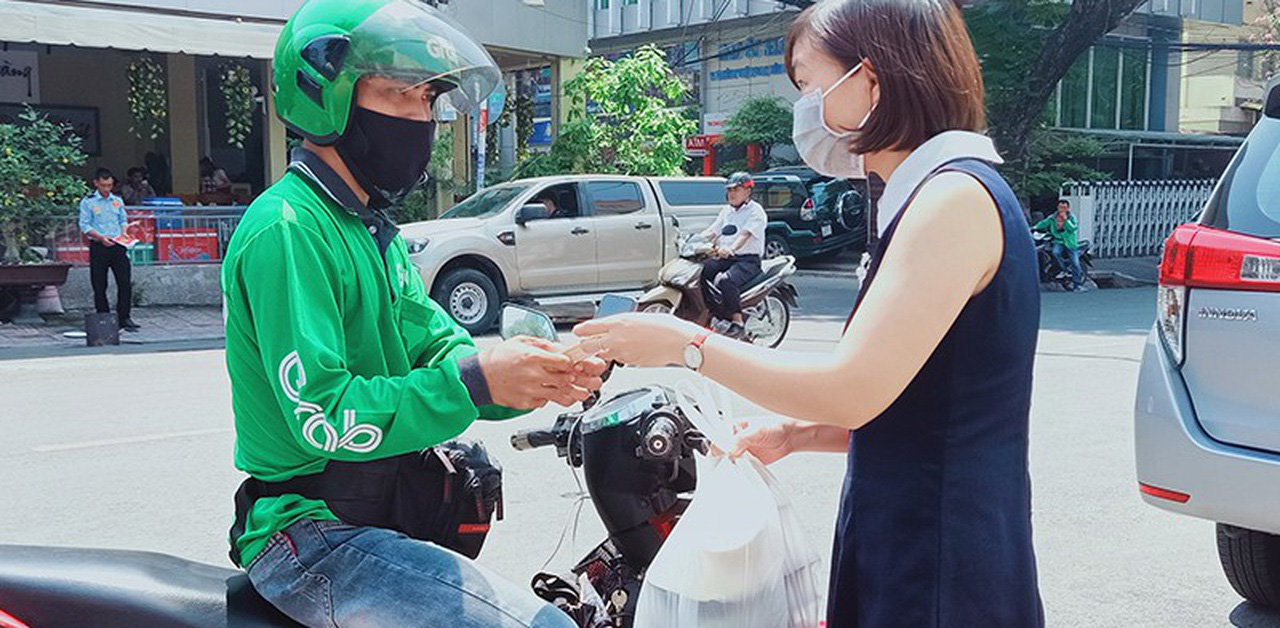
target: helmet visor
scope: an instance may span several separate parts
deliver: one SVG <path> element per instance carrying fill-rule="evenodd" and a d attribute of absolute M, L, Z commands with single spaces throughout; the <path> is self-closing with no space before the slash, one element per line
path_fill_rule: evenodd
<path fill-rule="evenodd" d="M 501 79 L 501 72 L 487 51 L 450 18 L 421 2 L 400 1 L 389 3 L 374 13 L 352 31 L 350 52 L 346 59 L 348 66 L 362 76 L 371 75 L 383 76 L 405 83 L 407 89 L 427 83 L 438 85 L 437 110 L 449 106 L 464 112 L 471 111 L 487 98 Z"/>

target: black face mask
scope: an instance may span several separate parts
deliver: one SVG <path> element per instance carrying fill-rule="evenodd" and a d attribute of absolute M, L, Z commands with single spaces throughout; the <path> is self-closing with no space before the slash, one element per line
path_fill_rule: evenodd
<path fill-rule="evenodd" d="M 411 191 L 423 178 L 430 161 L 435 128 L 435 121 L 416 121 L 384 115 L 361 107 L 355 107 L 346 132 L 336 145 L 337 151 L 356 179 L 370 196 L 370 205 L 379 208 L 396 203 Z"/>

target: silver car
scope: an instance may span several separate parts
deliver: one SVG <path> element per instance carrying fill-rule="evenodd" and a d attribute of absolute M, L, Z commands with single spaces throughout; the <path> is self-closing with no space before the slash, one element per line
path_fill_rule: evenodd
<path fill-rule="evenodd" d="M 1219 556 L 1229 582 L 1242 597 L 1261 604 L 1280 607 L 1280 415 L 1280 81 L 1271 82 L 1262 117 L 1231 163 L 1196 223 L 1181 226 L 1167 239 L 1160 271 L 1157 321 L 1146 345 L 1140 373 L 1135 415 L 1137 477 L 1143 500 L 1160 508 L 1216 522 Z"/>

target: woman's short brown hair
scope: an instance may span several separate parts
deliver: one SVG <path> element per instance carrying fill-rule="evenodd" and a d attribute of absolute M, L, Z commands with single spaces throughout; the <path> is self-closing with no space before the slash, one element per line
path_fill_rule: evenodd
<path fill-rule="evenodd" d="M 981 69 L 959 9 L 951 0 L 821 0 L 800 14 L 789 29 L 786 47 L 786 67 L 794 83 L 793 54 L 797 42 L 805 37 L 850 69 L 865 59 L 878 76 L 881 99 L 855 143 L 854 150 L 865 153 L 894 149 L 913 150 L 938 133 L 949 130 L 984 131 L 986 127 Z"/>

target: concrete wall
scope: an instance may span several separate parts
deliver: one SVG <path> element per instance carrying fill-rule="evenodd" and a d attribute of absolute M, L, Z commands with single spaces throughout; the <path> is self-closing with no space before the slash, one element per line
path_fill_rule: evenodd
<path fill-rule="evenodd" d="M 587 18 L 589 0 L 545 0 L 545 7 L 530 7 L 521 0 L 486 0 L 482 2 L 457 0 L 448 4 L 444 9 L 485 45 L 557 56 L 585 57 L 588 39 Z"/>
<path fill-rule="evenodd" d="M 140 296 L 140 306 L 170 305 L 195 306 L 220 306 L 222 302 L 219 277 L 221 266 L 214 264 L 134 266 L 132 270 L 134 294 Z M 87 267 L 77 267 L 70 270 L 67 282 L 58 289 L 65 309 L 93 310 L 93 292 Z M 114 305 L 115 295 L 114 279 L 109 279 L 108 296 Z"/>
<path fill-rule="evenodd" d="M 1261 105 L 1265 82 L 1256 72 L 1249 74 L 1247 65 L 1241 68 L 1241 60 L 1247 60 L 1248 53 L 1227 50 L 1215 52 L 1185 52 L 1181 69 L 1181 86 L 1178 129 L 1185 132 L 1245 134 L 1252 128 L 1255 117 L 1254 111 Z M 1187 19 L 1183 23 L 1183 40 L 1190 42 L 1232 42 L 1247 41 L 1253 31 L 1251 27 Z M 1242 105 L 1252 106 L 1254 110 L 1247 110 Z"/>

